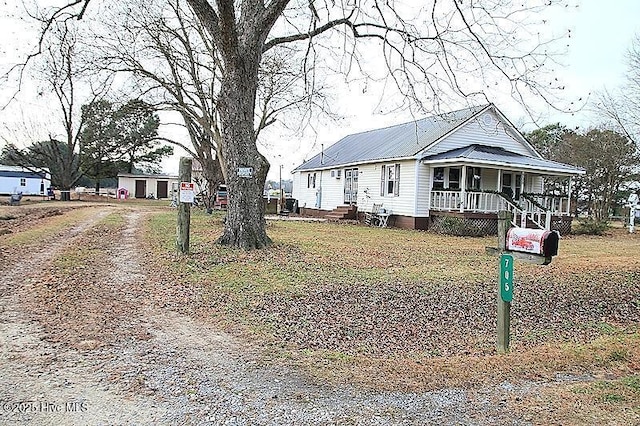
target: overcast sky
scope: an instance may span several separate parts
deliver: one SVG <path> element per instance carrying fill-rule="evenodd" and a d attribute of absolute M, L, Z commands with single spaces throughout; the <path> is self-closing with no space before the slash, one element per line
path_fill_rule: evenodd
<path fill-rule="evenodd" d="M 579 6 L 559 10 L 549 18 L 550 31 L 559 34 L 570 28 L 572 36 L 567 40 L 569 47 L 567 56 L 562 59 L 564 66 L 557 68 L 566 86 L 563 98 L 573 100 L 594 98 L 593 94 L 606 88 L 610 90 L 615 89 L 623 83 L 627 67 L 626 55 L 636 34 L 640 35 L 640 0 L 585 0 L 579 2 Z M 358 90 L 342 95 L 342 110 L 345 115 L 339 126 L 330 126 L 321 129 L 315 141 L 306 140 L 302 143 L 295 140 L 280 144 L 284 148 L 280 150 L 275 147 L 271 156 L 272 166 L 270 177 L 277 177 L 278 162 L 284 163 L 284 169 L 290 170 L 319 152 L 322 144 L 327 146 L 350 134 L 400 123 L 412 120 L 407 113 L 395 116 L 375 114 L 375 99 L 367 98 Z M 558 122 L 571 126 L 588 127 L 598 125 L 598 117 L 586 108 L 575 114 L 561 114 L 539 105 L 540 125 Z M 531 121 L 520 106 L 508 98 L 495 99 L 496 104 L 509 119 L 517 125 Z"/>
<path fill-rule="evenodd" d="M 560 33 L 570 28 L 572 36 L 569 42 L 568 54 L 563 60 L 565 66 L 558 71 L 567 86 L 563 98 L 575 100 L 588 98 L 590 93 L 607 89 L 614 89 L 622 83 L 626 69 L 626 54 L 635 35 L 640 33 L 640 0 L 585 0 L 579 2 L 579 7 L 571 7 L 554 13 L 549 20 L 549 31 Z M 289 178 L 288 172 L 303 161 L 318 153 L 322 144 L 328 146 L 349 134 L 399 123 L 411 120 L 411 116 L 406 113 L 394 115 L 384 115 L 376 114 L 377 99 L 362 93 L 362 87 L 354 87 L 352 92 L 339 94 L 337 107 L 343 117 L 338 124 L 320 123 L 317 128 L 317 134 L 303 138 L 283 136 L 271 133 L 263 140 L 264 146 L 262 150 L 273 165 L 268 178 L 277 179 L 279 168 L 283 165 L 283 177 Z M 0 16 L 0 58 L 2 69 L 15 60 L 14 45 L 25 43 L 25 32 L 18 29 Z M 571 115 L 548 112 L 540 105 L 538 114 L 544 114 L 540 124 L 559 122 L 572 126 L 586 127 L 598 124 L 597 118 L 587 110 Z M 20 97 L 21 103 L 0 114 L 0 124 L 4 127 L 13 121 L 18 111 L 47 111 L 46 106 L 40 105 L 37 100 L 26 94 Z M 530 122 L 520 106 L 506 98 L 496 98 L 495 103 L 511 121 L 517 124 Z M 14 9 L 16 0 L 0 3 L 0 15 L 4 15 L 8 9 Z M 166 172 L 177 172 L 177 159 L 173 158 L 164 164 Z M 0 87 L 0 99 L 6 99 L 7 91 Z"/>

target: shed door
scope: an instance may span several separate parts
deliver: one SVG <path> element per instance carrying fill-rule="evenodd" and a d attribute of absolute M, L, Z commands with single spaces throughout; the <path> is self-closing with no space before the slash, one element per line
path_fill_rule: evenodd
<path fill-rule="evenodd" d="M 135 198 L 146 198 L 146 180 L 136 180 L 135 183 Z"/>
<path fill-rule="evenodd" d="M 156 195 L 157 193 L 157 198 L 160 199 L 168 198 L 168 181 L 158 181 L 157 184 L 157 188 Z"/>
<path fill-rule="evenodd" d="M 347 204 L 353 205 L 357 204 L 358 180 L 358 168 L 352 169 L 346 169 L 344 173 L 345 180 L 344 193 L 344 203 Z"/>

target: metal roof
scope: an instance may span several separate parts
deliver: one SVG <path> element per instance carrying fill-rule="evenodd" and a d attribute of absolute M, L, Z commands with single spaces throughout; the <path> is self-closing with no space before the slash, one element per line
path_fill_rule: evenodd
<path fill-rule="evenodd" d="M 422 119 L 381 129 L 367 131 L 347 136 L 340 140 L 298 167 L 294 171 L 332 168 L 344 165 L 382 160 L 412 157 L 453 130 L 491 106 L 490 105 L 477 106 L 443 114 L 432 116 Z"/>
<path fill-rule="evenodd" d="M 44 179 L 48 179 L 46 173 L 37 173 L 29 171 L 4 171 L 0 170 L 0 177 L 17 178 L 27 178 Z"/>
<path fill-rule="evenodd" d="M 178 180 L 179 176 L 177 175 L 159 174 L 141 174 L 127 173 L 121 172 L 117 174 L 117 177 L 130 178 L 147 179 L 145 178 L 165 179 L 169 179 Z"/>
<path fill-rule="evenodd" d="M 516 168 L 533 169 L 558 173 L 576 175 L 585 173 L 584 169 L 575 166 L 544 159 L 526 156 L 503 149 L 503 148 L 473 144 L 468 146 L 451 150 L 437 154 L 424 156 L 421 160 L 428 163 L 443 162 L 449 163 L 454 162 L 464 162 L 499 165 Z"/>
<path fill-rule="evenodd" d="M 49 168 L 26 168 L 19 166 L 0 165 L 0 176 L 7 177 L 17 177 L 40 178 L 49 179 Z"/>

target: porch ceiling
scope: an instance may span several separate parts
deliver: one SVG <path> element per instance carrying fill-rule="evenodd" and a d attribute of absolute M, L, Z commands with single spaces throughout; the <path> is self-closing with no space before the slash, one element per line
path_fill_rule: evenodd
<path fill-rule="evenodd" d="M 435 164 L 439 163 L 448 164 L 454 163 L 476 165 L 487 165 L 501 168 L 516 169 L 520 169 L 538 172 L 542 174 L 565 175 L 580 175 L 586 173 L 583 169 L 570 165 L 540 158 L 529 157 L 509 151 L 499 147 L 494 147 L 476 144 L 432 155 L 425 156 L 420 159 L 424 164 Z"/>

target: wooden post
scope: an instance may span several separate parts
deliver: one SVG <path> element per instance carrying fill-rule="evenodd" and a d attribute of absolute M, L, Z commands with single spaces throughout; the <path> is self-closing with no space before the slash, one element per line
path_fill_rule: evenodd
<path fill-rule="evenodd" d="M 510 337 L 510 307 L 511 303 L 503 301 L 501 296 L 500 281 L 500 273 L 498 273 L 497 302 L 497 349 L 499 353 L 505 353 L 509 351 Z M 506 248 L 506 235 L 511 223 L 511 212 L 502 210 L 498 212 L 498 250 L 501 254 Z"/>
<path fill-rule="evenodd" d="M 180 201 L 178 205 L 177 232 L 177 251 L 181 254 L 189 254 L 190 220 L 190 211 L 191 203 L 185 203 Z M 191 182 L 192 164 L 192 159 L 188 157 L 181 157 L 179 164 L 179 178 L 180 182 Z"/>
<path fill-rule="evenodd" d="M 460 177 L 459 175 L 460 184 L 459 182 L 461 193 L 460 191 L 461 196 L 461 200 L 460 207 L 459 209 L 460 213 L 464 213 L 465 209 L 471 206 L 467 206 L 466 193 L 467 166 L 463 164 L 462 168 L 462 172 Z"/>
<path fill-rule="evenodd" d="M 568 183 L 568 190 L 567 199 L 568 197 L 567 204 L 567 215 L 570 216 L 571 216 L 571 207 L 572 187 L 572 178 L 570 175 Z"/>

